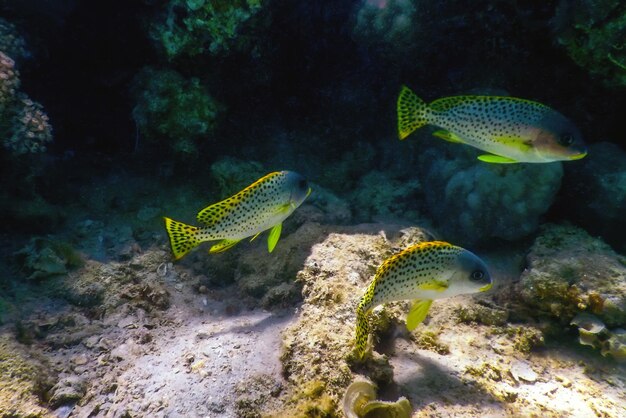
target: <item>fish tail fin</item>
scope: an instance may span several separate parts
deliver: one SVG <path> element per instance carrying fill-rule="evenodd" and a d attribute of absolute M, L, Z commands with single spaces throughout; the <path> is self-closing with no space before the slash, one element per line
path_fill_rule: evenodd
<path fill-rule="evenodd" d="M 409 136 L 412 132 L 428 123 L 427 115 L 428 105 L 416 95 L 406 86 L 402 86 L 397 102 L 398 132 L 399 138 L 402 140 Z"/>
<path fill-rule="evenodd" d="M 374 297 L 374 293 L 376 285 L 376 280 L 373 280 L 362 297 L 357 307 L 356 314 L 357 312 L 356 333 L 356 353 L 359 360 L 363 360 L 365 356 L 369 336 L 371 329 L 369 321 L 369 313 L 373 307 L 372 302 Z"/>
<path fill-rule="evenodd" d="M 202 241 L 198 236 L 199 228 L 182 223 L 166 217 L 164 217 L 165 225 L 169 238 L 172 251 L 176 260 L 180 259 L 190 251 L 200 244 Z"/>
<path fill-rule="evenodd" d="M 370 332 L 370 327 L 368 315 L 368 310 L 365 308 L 364 297 L 359 304 L 357 308 L 356 336 L 356 353 L 359 360 L 361 360 L 364 358 L 366 351 L 368 339 Z"/>

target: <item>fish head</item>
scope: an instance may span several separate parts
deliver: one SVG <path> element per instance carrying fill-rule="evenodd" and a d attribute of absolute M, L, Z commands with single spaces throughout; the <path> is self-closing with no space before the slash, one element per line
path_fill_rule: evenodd
<path fill-rule="evenodd" d="M 477 256 L 468 250 L 463 249 L 458 254 L 454 261 L 452 268 L 452 273 L 449 280 L 448 296 L 483 292 L 489 290 L 493 285 L 491 276 L 485 263 Z"/>
<path fill-rule="evenodd" d="M 581 134 L 575 125 L 561 114 L 555 111 L 550 111 L 540 121 L 536 135 L 532 145 L 535 151 L 543 160 L 548 161 L 575 160 L 583 158 L 587 153 L 587 149 Z"/>
<path fill-rule="evenodd" d="M 285 187 L 289 194 L 289 202 L 292 208 L 295 209 L 301 205 L 311 192 L 311 189 L 306 178 L 295 172 L 291 171 L 284 171 L 283 174 L 285 177 Z"/>

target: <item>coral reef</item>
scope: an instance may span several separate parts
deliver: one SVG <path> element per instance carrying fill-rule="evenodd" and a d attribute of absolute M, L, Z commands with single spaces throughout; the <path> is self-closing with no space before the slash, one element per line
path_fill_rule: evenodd
<path fill-rule="evenodd" d="M 415 39 L 422 28 L 418 25 L 416 2 L 408 0 L 362 0 L 356 6 L 354 19 L 353 36 L 360 45 L 379 54 L 392 57 L 405 56 L 413 51 Z"/>
<path fill-rule="evenodd" d="M 182 56 L 191 57 L 202 54 L 214 54 L 226 51 L 245 41 L 239 36 L 244 25 L 256 14 L 262 9 L 264 0 L 239 0 L 235 1 L 213 0 L 171 0 L 165 5 L 162 16 L 152 23 L 150 33 L 152 37 L 168 59 L 172 60 Z"/>
<path fill-rule="evenodd" d="M 383 259 L 399 247 L 424 240 L 427 236 L 417 228 L 399 231 L 395 228 L 380 230 L 374 225 L 346 227 L 344 233 L 331 233 L 324 242 L 313 246 L 303 268 L 297 275 L 298 281 L 304 285 L 302 292 L 305 298 L 298 322 L 288 327 L 284 334 L 284 345 L 281 359 L 290 387 L 287 396 L 293 396 L 309 383 L 318 380 L 325 382 L 322 394 L 331 398 L 334 409 L 338 407 L 343 393 L 353 378 L 349 363 L 353 346 L 354 314 L 361 292 Z M 376 356 L 367 366 L 369 375 L 379 383 L 389 384 L 390 379 L 389 368 L 385 361 Z M 391 241 L 387 241 L 386 234 L 395 236 Z"/>
<path fill-rule="evenodd" d="M 355 214 L 355 218 L 360 221 L 387 221 L 408 220 L 415 221 L 420 218 L 415 202 L 421 197 L 422 188 L 418 179 L 410 179 L 406 180 L 395 178 L 385 172 L 376 170 L 367 174 L 360 179 L 350 198 Z"/>
<path fill-rule="evenodd" d="M 180 156 L 196 155 L 198 141 L 207 139 L 215 127 L 216 119 L 220 106 L 209 94 L 206 89 L 197 78 L 186 79 L 176 71 L 168 69 L 161 70 L 149 67 L 143 69 L 135 78 L 132 91 L 136 104 L 133 110 L 133 117 L 142 135 L 148 139 L 165 145 Z"/>
<path fill-rule="evenodd" d="M 626 44 L 624 40 L 626 36 L 626 12 L 621 1 L 617 0 L 575 0 L 566 2 L 560 2 L 554 19 L 556 36 L 559 44 L 563 45 L 574 62 L 588 71 L 594 76 L 598 77 L 608 86 L 626 87 Z"/>
<path fill-rule="evenodd" d="M 20 84 L 19 73 L 15 67 L 15 62 L 0 50 L 0 128 L 3 132 L 2 145 L 11 155 L 19 155 L 44 152 L 47 146 L 52 140 L 52 129 L 41 105 L 33 101 L 19 90 Z"/>
<path fill-rule="evenodd" d="M 15 253 L 15 256 L 23 270 L 28 274 L 27 280 L 34 280 L 43 279 L 52 276 L 66 274 L 69 269 L 82 266 L 83 261 L 80 255 L 67 243 L 43 238 L 32 238 L 28 244 L 22 249 Z"/>
<path fill-rule="evenodd" d="M 626 152 L 615 144 L 604 142 L 589 145 L 589 155 L 574 166 L 566 166 L 561 195 L 558 205 L 563 216 L 593 234 L 599 234 L 609 243 L 622 253 L 626 251 L 626 242 L 622 231 L 626 230 L 626 173 Z"/>
<path fill-rule="evenodd" d="M 16 27 L 10 22 L 0 17 L 0 52 L 2 52 L 18 63 L 20 63 L 25 59 L 30 58 L 31 54 L 26 47 L 26 42 L 22 36 L 18 32 Z"/>
<path fill-rule="evenodd" d="M 578 314 L 572 320 L 570 324 L 578 327 L 579 333 L 579 342 L 583 345 L 588 345 L 600 350 L 601 354 L 605 356 L 609 355 L 619 361 L 626 361 L 626 330 L 619 328 L 610 332 L 601 321 L 593 315 L 584 312 Z"/>
<path fill-rule="evenodd" d="M 0 407 L 1 415 L 7 417 L 11 416 L 20 417 L 47 417 L 52 415 L 43 405 L 47 391 L 53 386 L 55 369 L 42 356 L 29 351 L 15 342 L 7 335 L 0 335 Z"/>
<path fill-rule="evenodd" d="M 541 164 L 516 164 L 508 165 L 488 164 L 476 160 L 474 151 L 464 147 L 452 147 L 439 144 L 435 144 L 422 154 L 419 167 L 425 195 L 427 207 L 440 232 L 449 240 L 464 245 L 484 244 L 495 238 L 510 240 L 520 239 L 533 233 L 538 228 L 541 217 L 549 208 L 560 186 L 563 171 L 561 163 Z"/>
<path fill-rule="evenodd" d="M 361 418 L 365 417 L 394 418 L 410 418 L 412 410 L 410 403 L 406 398 L 402 397 L 396 402 L 376 401 L 377 389 L 375 384 L 368 379 L 361 376 L 357 376 L 347 389 L 342 401 L 342 410 L 346 418 Z"/>
<path fill-rule="evenodd" d="M 520 296 L 537 315 L 545 315 L 556 318 L 563 323 L 568 323 L 580 312 L 593 313 L 609 327 L 620 327 L 626 324 L 626 268 L 623 257 L 613 252 L 611 248 L 599 239 L 592 237 L 582 230 L 574 226 L 547 224 L 533 245 L 527 257 L 528 266 L 522 275 L 518 284 Z"/>

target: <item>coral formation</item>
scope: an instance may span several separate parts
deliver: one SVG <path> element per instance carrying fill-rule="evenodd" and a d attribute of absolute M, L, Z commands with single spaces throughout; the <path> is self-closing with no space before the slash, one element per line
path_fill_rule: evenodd
<path fill-rule="evenodd" d="M 16 343 L 7 335 L 0 335 L 0 407 L 1 415 L 7 417 L 13 416 L 18 417 L 41 417 L 52 416 L 42 404 L 46 397 L 46 393 L 52 387 L 54 379 L 54 368 L 44 359 L 40 356 L 26 351 Z"/>
<path fill-rule="evenodd" d="M 226 156 L 214 162 L 210 167 L 211 179 L 216 184 L 217 196 L 220 199 L 228 197 L 243 189 L 268 173 L 260 162 L 252 161 L 246 161 L 236 158 Z"/>
<path fill-rule="evenodd" d="M 161 70 L 149 67 L 143 69 L 135 78 L 132 92 L 135 98 L 136 104 L 133 110 L 133 116 L 140 132 L 149 140 L 165 143 L 171 150 L 182 156 L 187 156 L 195 154 L 197 150 L 197 142 L 207 138 L 215 127 L 216 120 L 220 107 L 197 78 L 186 79 L 176 71 L 167 69 Z"/>
<path fill-rule="evenodd" d="M 346 390 L 342 402 L 342 410 L 346 418 L 410 418 L 412 410 L 410 403 L 405 397 L 401 397 L 398 401 L 394 402 L 376 401 L 377 390 L 377 386 L 368 379 L 362 376 L 357 376 Z"/>
<path fill-rule="evenodd" d="M 256 14 L 262 9 L 264 0 L 238 0 L 234 1 L 214 0 L 171 0 L 165 5 L 162 17 L 152 23 L 150 32 L 152 37 L 168 59 L 172 60 L 182 56 L 191 57 L 202 54 L 214 54 L 229 50 L 239 43 L 244 42 L 240 35 L 243 26 Z"/>
<path fill-rule="evenodd" d="M 536 315 L 553 317 L 564 323 L 569 323 L 579 312 L 589 312 L 594 314 L 609 327 L 622 327 L 626 322 L 626 266 L 620 261 L 621 257 L 602 241 L 592 237 L 584 231 L 574 226 L 547 224 L 537 238 L 527 257 L 528 266 L 521 276 L 518 286 L 520 296 L 534 311 Z"/>
<path fill-rule="evenodd" d="M 19 73 L 15 66 L 15 61 L 0 50 L 0 128 L 4 132 L 2 140 L 3 147 L 13 155 L 19 155 L 44 152 L 47 146 L 52 140 L 52 129 L 41 105 L 33 101 L 19 90 L 20 84 Z"/>
<path fill-rule="evenodd" d="M 578 314 L 572 320 L 570 324 L 578 327 L 579 333 L 579 342 L 584 345 L 588 345 L 600 350 L 601 354 L 605 356 L 609 355 L 619 361 L 626 361 L 626 330 L 619 328 L 609 331 L 603 323 L 594 315 L 583 312 Z"/>
<path fill-rule="evenodd" d="M 531 310 L 528 314 L 541 318 L 554 318 L 562 324 L 577 324 L 581 330 L 581 343 L 593 345 L 601 348 L 601 344 L 596 344 L 596 337 L 604 335 L 603 341 L 615 333 L 613 341 L 618 342 L 620 333 L 616 330 L 626 326 L 626 267 L 622 261 L 622 257 L 613 252 L 605 243 L 576 227 L 564 225 L 546 225 L 536 240 L 528 255 L 528 267 L 523 273 L 517 286 L 517 291 L 524 302 Z M 594 321 L 585 320 L 592 313 Z M 619 348 L 607 349 L 617 353 Z"/>
<path fill-rule="evenodd" d="M 589 148 L 589 155 L 574 166 L 566 166 L 560 201 L 561 210 L 566 218 L 594 234 L 599 234 L 619 251 L 626 252 L 626 243 L 622 231 L 626 230 L 626 174 L 626 152 L 616 145 L 608 142 L 593 143 Z"/>
<path fill-rule="evenodd" d="M 80 255 L 67 243 L 43 238 L 32 238 L 28 244 L 22 249 L 15 253 L 15 257 L 28 275 L 26 280 L 36 280 L 46 278 L 52 276 L 66 274 L 69 269 L 84 265 Z"/>
<path fill-rule="evenodd" d="M 313 246 L 303 268 L 296 276 L 303 285 L 302 293 L 305 299 L 298 322 L 288 327 L 284 334 L 281 360 L 290 385 L 289 393 L 297 392 L 308 383 L 320 379 L 325 382 L 324 394 L 331 397 L 334 405 L 339 405 L 340 398 L 353 377 L 350 367 L 352 357 L 355 309 L 363 289 L 372 277 L 377 266 L 398 247 L 425 240 L 427 235 L 415 227 L 402 230 L 388 228 L 379 231 L 375 224 L 346 228 L 343 233 L 332 233 L 322 242 Z M 391 378 L 387 362 L 376 355 L 366 366 L 369 376 L 379 384 L 388 384 Z M 390 240 L 386 239 L 387 234 L 394 236 Z"/>
<path fill-rule="evenodd" d="M 381 55 L 398 56 L 405 56 L 411 53 L 414 41 L 421 28 L 416 18 L 417 12 L 416 2 L 408 0 L 362 0 L 356 5 L 353 32 L 353 36 L 360 45 Z"/>
<path fill-rule="evenodd" d="M 495 238 L 514 240 L 530 235 L 537 229 L 542 215 L 548 210 L 560 185 L 563 171 L 561 163 L 541 164 L 512 164 L 508 165 L 488 164 L 475 160 L 475 152 L 465 147 L 446 147 L 438 144 L 422 153 L 420 165 L 422 183 L 428 185 L 424 190 L 427 207 L 439 230 L 447 239 L 463 245 L 474 245 L 478 243 L 486 243 Z"/>
<path fill-rule="evenodd" d="M 393 177 L 386 172 L 375 170 L 362 177 L 351 196 L 351 202 L 354 207 L 356 219 L 362 221 L 374 221 L 415 220 L 419 219 L 419 213 L 414 206 L 421 194 L 421 185 L 418 179 L 411 179 L 404 181 Z"/>
<path fill-rule="evenodd" d="M 626 86 L 626 44 L 624 40 L 626 36 L 626 12 L 621 1 L 617 0 L 576 0 L 567 2 L 560 2 L 554 18 L 557 41 L 566 48 L 568 54 L 574 62 L 588 71 L 594 76 L 598 77 L 608 86 L 615 86 L 622 87 Z"/>
<path fill-rule="evenodd" d="M 23 37 L 18 32 L 16 27 L 10 22 L 0 17 L 0 52 L 2 52 L 18 63 L 20 63 L 31 56 L 30 52 L 26 49 L 26 43 Z"/>

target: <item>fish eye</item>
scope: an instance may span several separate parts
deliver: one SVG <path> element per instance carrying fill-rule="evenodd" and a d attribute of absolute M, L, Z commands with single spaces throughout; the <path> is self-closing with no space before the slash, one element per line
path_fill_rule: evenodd
<path fill-rule="evenodd" d="M 472 272 L 470 276 L 470 279 L 473 281 L 479 281 L 483 279 L 485 275 L 483 271 L 479 270 L 475 270 L 477 271 Z"/>
<path fill-rule="evenodd" d="M 572 134 L 566 133 L 562 135 L 561 135 L 558 141 L 560 145 L 565 146 L 569 146 L 573 144 L 574 142 L 574 137 Z"/>

